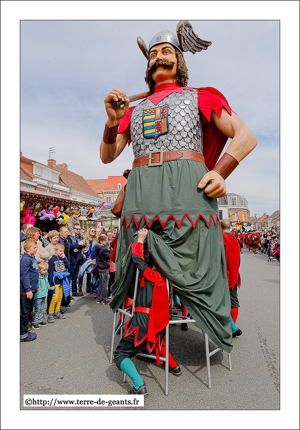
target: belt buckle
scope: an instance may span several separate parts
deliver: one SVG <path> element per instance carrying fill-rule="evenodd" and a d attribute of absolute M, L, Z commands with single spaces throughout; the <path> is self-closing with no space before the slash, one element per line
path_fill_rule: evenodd
<path fill-rule="evenodd" d="M 163 164 L 163 150 L 161 149 L 162 150 L 151 151 L 149 152 L 148 159 L 148 165 L 149 167 L 160 166 Z M 152 163 L 152 155 L 158 153 L 160 153 L 160 158 L 159 162 L 155 163 Z"/>

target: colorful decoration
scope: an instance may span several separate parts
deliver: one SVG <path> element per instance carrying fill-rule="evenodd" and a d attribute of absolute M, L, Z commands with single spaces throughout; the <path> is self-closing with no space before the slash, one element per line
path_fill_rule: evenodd
<path fill-rule="evenodd" d="M 40 220 L 50 219 L 48 220 L 52 221 L 55 217 L 55 216 L 53 212 L 49 212 L 48 209 L 44 209 L 38 213 L 39 218 L 40 216 Z"/>
<path fill-rule="evenodd" d="M 58 212 L 56 220 L 59 225 L 65 225 L 67 222 L 69 218 L 69 216 L 64 213 L 62 213 Z"/>
<path fill-rule="evenodd" d="M 27 223 L 31 223 L 34 227 L 36 219 L 35 217 L 31 215 L 31 210 L 28 208 L 24 210 L 24 215 L 25 215 L 22 221 L 23 224 Z"/>
<path fill-rule="evenodd" d="M 59 213 L 59 208 L 60 210 L 59 206 L 55 206 L 53 209 L 53 212 L 56 218 L 58 211 Z"/>

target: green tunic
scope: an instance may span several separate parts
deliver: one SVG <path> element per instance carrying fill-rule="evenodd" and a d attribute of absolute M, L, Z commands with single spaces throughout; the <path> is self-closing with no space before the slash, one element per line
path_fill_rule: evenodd
<path fill-rule="evenodd" d="M 203 164 L 192 160 L 174 160 L 155 167 L 141 166 L 133 169 L 129 175 L 121 221 L 122 225 L 119 236 L 116 257 L 116 280 L 112 287 L 114 297 L 109 306 L 114 310 L 120 307 L 130 286 L 134 270 L 130 245 L 137 240 L 137 231 L 143 227 L 150 228 L 147 238 L 147 245 L 153 259 L 160 267 L 189 313 L 217 346 L 230 353 L 232 347 L 232 335 L 230 323 L 231 304 L 226 269 L 225 253 L 222 232 L 219 224 L 217 200 L 206 196 L 203 190 L 199 190 L 197 186 L 203 176 L 209 170 Z"/>

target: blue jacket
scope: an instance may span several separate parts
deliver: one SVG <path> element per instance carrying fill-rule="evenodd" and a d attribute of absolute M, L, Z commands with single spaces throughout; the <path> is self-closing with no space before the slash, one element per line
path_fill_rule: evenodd
<path fill-rule="evenodd" d="M 20 293 L 25 294 L 31 291 L 34 293 L 38 290 L 39 274 L 38 263 L 35 256 L 31 256 L 25 252 L 22 256 L 20 263 Z"/>
<path fill-rule="evenodd" d="M 71 266 L 77 261 L 82 259 L 82 250 L 83 246 L 82 245 L 78 245 L 78 243 L 81 239 L 81 236 L 76 234 L 75 237 L 75 238 L 69 235 L 67 239 L 69 241 L 70 247 L 70 262 Z M 75 251 L 74 253 L 74 250 L 77 250 L 77 252 Z"/>
<path fill-rule="evenodd" d="M 44 275 L 46 276 L 39 275 L 38 285 L 40 292 L 34 295 L 34 299 L 46 297 L 48 296 L 48 290 L 50 290 L 50 285 L 48 279 L 48 274 Z"/>
<path fill-rule="evenodd" d="M 48 277 L 50 285 L 51 286 L 55 286 L 56 284 L 60 284 L 62 283 L 60 279 L 56 277 L 54 277 L 54 272 L 65 272 L 69 270 L 70 268 L 70 264 L 67 258 L 66 257 L 63 259 L 55 254 L 56 255 L 53 255 L 49 261 L 49 266 Z"/>

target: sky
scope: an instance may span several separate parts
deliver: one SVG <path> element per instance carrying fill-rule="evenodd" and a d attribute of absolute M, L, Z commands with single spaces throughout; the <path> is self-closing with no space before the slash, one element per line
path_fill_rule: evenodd
<path fill-rule="evenodd" d="M 129 94 L 136 94 L 147 89 L 143 79 L 147 62 L 136 44 L 136 37 L 141 35 L 147 46 L 155 32 L 168 28 L 174 33 L 178 20 L 189 19 L 199 37 L 212 41 L 212 45 L 207 51 L 196 54 L 186 53 L 185 58 L 189 69 L 191 86 L 214 86 L 226 96 L 232 108 L 255 134 L 259 144 L 226 181 L 228 192 L 235 192 L 247 198 L 251 214 L 271 213 L 281 207 L 281 243 L 282 255 L 280 267 L 281 287 L 280 309 L 281 317 L 281 391 L 280 410 L 272 411 L 194 411 L 155 411 L 156 422 L 146 410 L 141 417 L 154 428 L 161 428 L 161 419 L 165 428 L 184 428 L 188 419 L 190 428 L 198 428 L 200 421 L 203 428 L 299 428 L 299 370 L 299 252 L 297 240 L 291 241 L 292 237 L 299 237 L 299 2 L 286 1 L 157 2 L 138 2 L 65 2 L 41 1 L 1 2 L 1 221 L 2 285 L 11 285 L 18 257 L 19 225 L 19 152 L 46 165 L 50 147 L 55 146 L 54 158 L 57 162 L 70 164 L 69 168 L 88 179 L 122 174 L 123 170 L 131 166 L 132 150 L 129 146 L 113 164 L 102 165 L 98 153 L 106 118 L 103 100 L 112 87 L 119 87 Z M 1 371 L 2 405 L 2 421 L 7 428 L 40 429 L 40 413 L 34 410 L 23 412 L 19 407 L 20 366 L 18 336 L 18 318 L 11 318 L 12 309 L 4 298 L 1 302 L 1 357 L 15 371 Z M 90 428 L 115 428 L 115 417 L 121 420 L 123 412 L 101 415 L 84 411 L 42 411 L 45 426 L 57 419 L 64 428 L 85 428 L 88 416 Z M 141 428 L 135 411 L 125 411 L 122 428 Z M 10 303 L 18 304 L 18 288 L 10 291 Z M 279 173 L 281 191 L 279 200 Z"/>
<path fill-rule="evenodd" d="M 69 169 L 87 179 L 102 179 L 112 175 L 122 175 L 123 171 L 131 167 L 133 158 L 131 146 L 127 147 L 117 160 L 110 164 L 103 164 L 99 157 L 99 148 L 106 119 L 106 114 L 103 100 L 112 88 L 120 88 L 129 95 L 148 91 L 144 80 L 146 61 L 136 42 L 138 35 L 143 38 L 147 46 L 154 35 L 165 28 L 175 33 L 178 20 L 160 21 L 129 20 L 117 21 L 90 20 L 23 20 L 20 25 L 21 141 L 21 150 L 24 156 L 46 164 L 49 157 L 49 147 L 56 147 L 51 156 L 59 163 L 69 164 Z M 227 180 L 227 192 L 236 193 L 243 196 L 248 200 L 250 215 L 262 216 L 264 212 L 269 215 L 279 209 L 279 61 L 280 26 L 279 20 L 190 20 L 195 32 L 199 37 L 213 42 L 209 49 L 196 54 L 184 53 L 189 72 L 189 87 L 215 87 L 224 94 L 232 108 L 256 136 L 258 144 L 255 150 L 247 157 Z"/>

